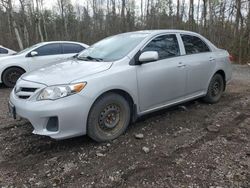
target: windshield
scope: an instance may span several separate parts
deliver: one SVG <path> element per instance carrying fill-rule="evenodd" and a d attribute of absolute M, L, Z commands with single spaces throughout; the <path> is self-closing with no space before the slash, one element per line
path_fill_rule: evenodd
<path fill-rule="evenodd" d="M 113 61 L 118 60 L 124 57 L 125 56 L 137 46 L 142 40 L 146 38 L 148 34 L 144 33 L 127 33 L 118 35 L 106 38 L 98 42 L 86 49 L 82 52 L 79 54 L 77 58 L 83 60 L 88 61 L 92 60 L 99 61 Z"/>
<path fill-rule="evenodd" d="M 17 53 L 14 54 L 17 55 L 25 53 L 34 48 L 35 48 L 41 44 L 39 43 L 40 44 L 36 44 L 25 49 Z"/>

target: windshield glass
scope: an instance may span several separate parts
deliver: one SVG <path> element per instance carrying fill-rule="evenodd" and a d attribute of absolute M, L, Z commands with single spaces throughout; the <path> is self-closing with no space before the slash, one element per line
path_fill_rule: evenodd
<path fill-rule="evenodd" d="M 15 54 L 16 55 L 22 54 L 27 52 L 32 49 L 35 48 L 41 44 L 39 43 L 40 44 L 36 44 L 25 49 Z"/>
<path fill-rule="evenodd" d="M 126 34 L 121 34 L 106 38 L 98 42 L 86 49 L 82 52 L 79 54 L 77 58 L 80 59 L 87 61 L 93 60 L 98 61 L 113 61 L 118 60 L 124 57 L 125 56 L 132 50 L 144 39 L 145 39 L 148 34 L 146 33 L 124 33 Z"/>

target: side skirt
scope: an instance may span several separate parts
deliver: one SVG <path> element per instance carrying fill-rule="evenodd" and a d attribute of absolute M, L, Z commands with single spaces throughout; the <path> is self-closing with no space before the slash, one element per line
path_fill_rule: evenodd
<path fill-rule="evenodd" d="M 195 99 L 200 98 L 206 95 L 206 93 L 205 92 L 201 92 L 201 93 L 187 97 L 184 99 L 174 100 L 176 101 L 170 102 L 169 103 L 153 108 L 152 108 L 148 110 L 143 111 L 137 114 L 137 118 L 143 115 L 156 111 L 166 108 L 174 106 L 178 104 L 184 103 Z"/>

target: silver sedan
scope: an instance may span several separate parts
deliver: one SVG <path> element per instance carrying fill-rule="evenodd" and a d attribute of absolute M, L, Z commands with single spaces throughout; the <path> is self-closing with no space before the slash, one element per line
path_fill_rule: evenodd
<path fill-rule="evenodd" d="M 198 98 L 203 98 L 204 102 L 213 103 L 219 102 L 227 83 L 231 78 L 232 71 L 231 66 L 231 57 L 227 51 L 218 48 L 205 38 L 197 33 L 179 30 L 154 30 L 125 33 L 106 38 L 96 43 L 82 52 L 75 58 L 23 75 L 18 81 L 10 96 L 9 109 L 13 117 L 20 116 L 29 120 L 34 128 L 33 134 L 46 135 L 56 139 L 63 139 L 86 134 L 96 141 L 101 142 L 115 139 L 125 131 L 131 121 L 135 121 L 138 117 L 151 112 L 174 105 Z"/>

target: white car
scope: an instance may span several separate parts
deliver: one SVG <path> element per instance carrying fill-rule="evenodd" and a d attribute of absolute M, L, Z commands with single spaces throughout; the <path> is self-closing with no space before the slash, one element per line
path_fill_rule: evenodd
<path fill-rule="evenodd" d="M 16 52 L 16 51 L 9 49 L 0 45 L 0 57 L 2 57 L 15 54 Z"/>
<path fill-rule="evenodd" d="M 87 48 L 89 46 L 83 43 L 64 41 L 55 41 L 51 42 L 44 42 L 36 44 L 19 52 L 14 55 L 0 58 L 0 83 L 2 83 L 8 87 L 13 87 L 18 79 L 23 73 L 28 72 L 47 66 L 54 64 L 71 57 Z"/>

